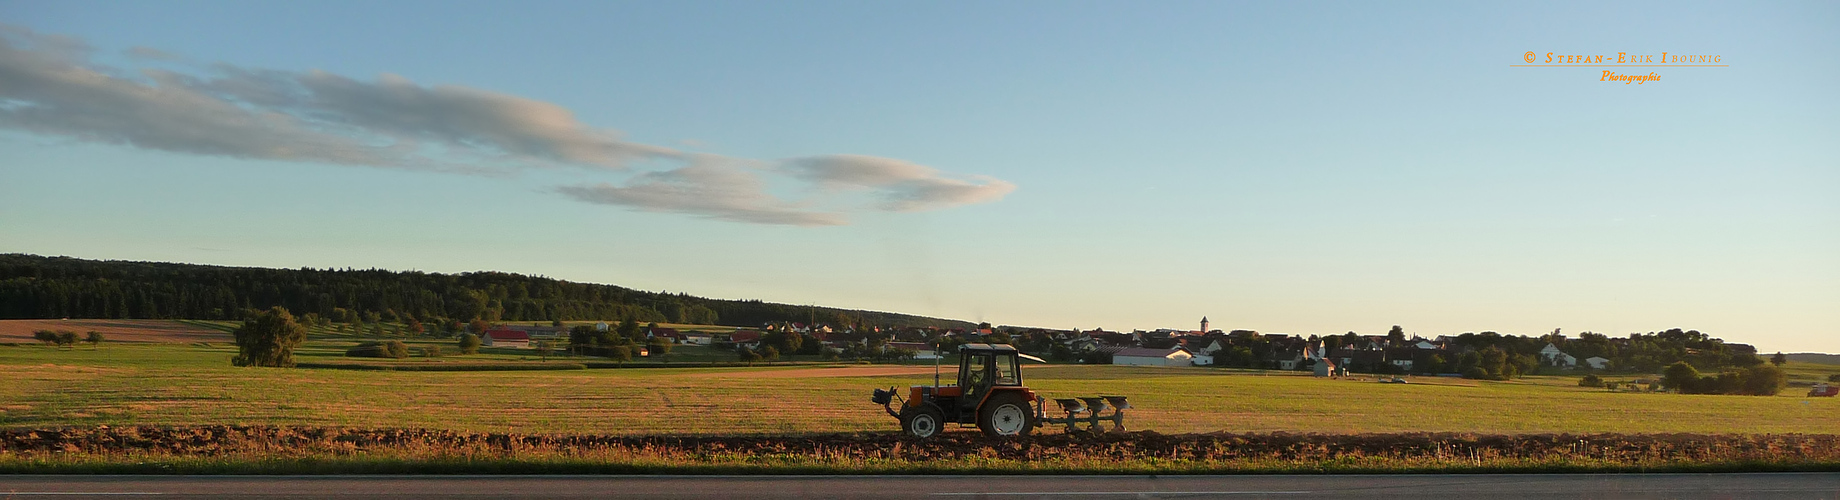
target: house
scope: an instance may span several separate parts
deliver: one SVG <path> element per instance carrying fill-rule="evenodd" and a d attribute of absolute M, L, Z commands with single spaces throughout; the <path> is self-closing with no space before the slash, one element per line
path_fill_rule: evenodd
<path fill-rule="evenodd" d="M 1576 367 L 1577 361 L 1575 357 L 1563 352 L 1553 343 L 1549 343 L 1538 353 L 1544 365 L 1568 368 Z"/>
<path fill-rule="evenodd" d="M 1326 358 L 1319 358 L 1313 366 L 1314 376 L 1319 377 L 1325 377 L 1342 375 L 1346 375 L 1345 371 L 1337 371 L 1338 367 L 1333 360 Z"/>
<path fill-rule="evenodd" d="M 1325 342 L 1319 340 L 1305 348 L 1303 355 L 1305 359 L 1314 361 L 1312 365 L 1314 376 L 1320 377 L 1335 376 L 1337 365 L 1328 355 L 1327 348 Z"/>
<path fill-rule="evenodd" d="M 738 347 L 756 348 L 760 343 L 762 332 L 753 330 L 739 330 L 729 334 L 729 341 Z"/>
<path fill-rule="evenodd" d="M 1603 370 L 1609 367 L 1610 360 L 1606 358 L 1593 356 L 1595 357 L 1586 358 L 1584 361 L 1592 370 Z"/>
<path fill-rule="evenodd" d="M 1123 348 L 1113 355 L 1113 365 L 1153 366 L 1193 366 L 1193 355 L 1180 348 L 1157 349 L 1141 348 Z"/>
<path fill-rule="evenodd" d="M 884 349 L 908 349 L 917 352 L 913 359 L 939 359 L 941 356 L 935 351 L 933 347 L 921 342 L 889 342 L 884 345 Z"/>
<path fill-rule="evenodd" d="M 1267 356 L 1265 360 L 1268 366 L 1275 366 L 1280 370 L 1296 370 L 1305 359 L 1305 349 L 1301 348 L 1282 348 L 1280 349 L 1275 349 Z"/>
<path fill-rule="evenodd" d="M 696 345 L 707 345 L 711 344 L 713 340 L 713 336 L 707 333 L 701 332 L 684 332 L 680 334 L 680 341 L 685 344 Z"/>
<path fill-rule="evenodd" d="M 489 329 L 481 337 L 481 345 L 491 347 L 530 348 L 530 335 L 521 330 L 505 329 Z"/>

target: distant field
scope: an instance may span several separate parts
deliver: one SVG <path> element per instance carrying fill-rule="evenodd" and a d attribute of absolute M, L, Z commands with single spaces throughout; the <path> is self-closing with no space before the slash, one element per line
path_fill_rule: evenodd
<path fill-rule="evenodd" d="M 70 320 L 0 320 L 0 342 L 33 342 L 33 332 L 39 330 L 65 330 L 74 332 L 81 336 L 90 331 L 102 332 L 110 342 L 158 343 L 227 342 L 232 340 L 227 329 L 214 327 L 209 323 L 172 320 L 115 320 L 74 319 Z"/>
<path fill-rule="evenodd" d="M 420 372 L 235 368 L 227 363 L 235 349 L 226 343 L 105 345 L 64 349 L 28 344 L 0 347 L 0 427 L 248 424 L 441 429 L 474 432 L 641 434 L 793 434 L 895 431 L 895 422 L 868 401 L 870 389 L 932 382 L 924 367 L 870 367 L 870 373 L 848 368 L 776 367 L 601 369 L 560 371 Z M 1714 396 L 1611 392 L 1577 387 L 1574 377 L 1534 377 L 1505 383 L 1421 377 L 1406 385 L 1314 378 L 1294 373 L 1216 369 L 1054 365 L 1026 370 L 1028 384 L 1048 396 L 1127 394 L 1136 408 L 1129 419 L 1132 429 L 1174 433 L 1223 431 L 1344 433 L 1429 431 L 1491 433 L 1837 433 L 1840 398 L 1802 398 L 1806 384 L 1774 397 Z M 531 351 L 500 350 L 478 355 L 404 359 L 393 363 L 541 363 Z M 317 338 L 298 353 L 302 361 L 346 361 L 341 351 L 359 339 Z M 1790 363 L 1791 374 L 1800 385 L 1840 371 L 1840 366 Z"/>
<path fill-rule="evenodd" d="M 1832 365 L 1840 365 L 1840 354 L 1810 353 L 1796 353 L 1784 355 L 1790 362 L 1825 364 Z"/>

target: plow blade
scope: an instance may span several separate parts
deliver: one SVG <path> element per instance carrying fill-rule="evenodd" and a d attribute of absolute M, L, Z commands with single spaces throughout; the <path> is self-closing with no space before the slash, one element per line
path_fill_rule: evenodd
<path fill-rule="evenodd" d="M 1044 398 L 1038 396 L 1036 404 L 1037 412 L 1037 422 L 1041 425 L 1062 425 L 1068 433 L 1079 432 L 1081 424 L 1085 426 L 1085 431 L 1094 432 L 1104 432 L 1100 423 L 1108 421 L 1112 423 L 1112 432 L 1124 432 L 1126 428 L 1124 422 L 1124 411 L 1131 408 L 1125 396 L 1104 396 L 1054 399 L 1064 417 L 1048 417 Z"/>

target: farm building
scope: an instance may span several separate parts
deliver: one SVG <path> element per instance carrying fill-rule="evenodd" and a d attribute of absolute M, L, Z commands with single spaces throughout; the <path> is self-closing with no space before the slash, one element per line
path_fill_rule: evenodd
<path fill-rule="evenodd" d="M 935 352 L 934 348 L 922 342 L 889 342 L 883 345 L 887 349 L 909 349 L 916 352 L 914 359 L 937 359 L 941 357 Z"/>
<path fill-rule="evenodd" d="M 1128 348 L 1120 350 L 1113 355 L 1113 365 L 1158 366 L 1192 366 L 1193 355 L 1180 348 L 1156 349 L 1144 348 Z"/>
<path fill-rule="evenodd" d="M 529 334 L 521 330 L 501 329 L 487 330 L 481 337 L 481 345 L 491 347 L 529 348 L 531 339 Z"/>

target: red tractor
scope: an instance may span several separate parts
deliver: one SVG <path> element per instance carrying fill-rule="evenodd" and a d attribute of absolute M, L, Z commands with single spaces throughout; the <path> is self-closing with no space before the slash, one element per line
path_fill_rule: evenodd
<path fill-rule="evenodd" d="M 988 437 L 1027 435 L 1036 427 L 1045 423 L 1064 424 L 1071 432 L 1077 423 L 1087 423 L 1096 431 L 1100 420 L 1112 420 L 1116 430 L 1123 430 L 1123 410 L 1130 408 L 1121 395 L 1074 399 L 1057 399 L 1066 418 L 1049 418 L 1042 413 L 1040 404 L 1043 400 L 1023 384 L 1019 362 L 1021 358 L 1044 363 L 1040 358 L 1018 352 L 1013 346 L 1000 344 L 966 344 L 961 346 L 957 384 L 940 386 L 937 368 L 934 386 L 911 386 L 906 398 L 900 398 L 895 388 L 874 390 L 872 402 L 884 406 L 885 412 L 899 419 L 903 432 L 918 438 L 929 438 L 941 432 L 946 424 L 975 425 Z M 1110 415 L 1099 415 L 1108 405 L 1116 411 Z M 893 402 L 898 399 L 902 400 L 898 412 Z"/>

